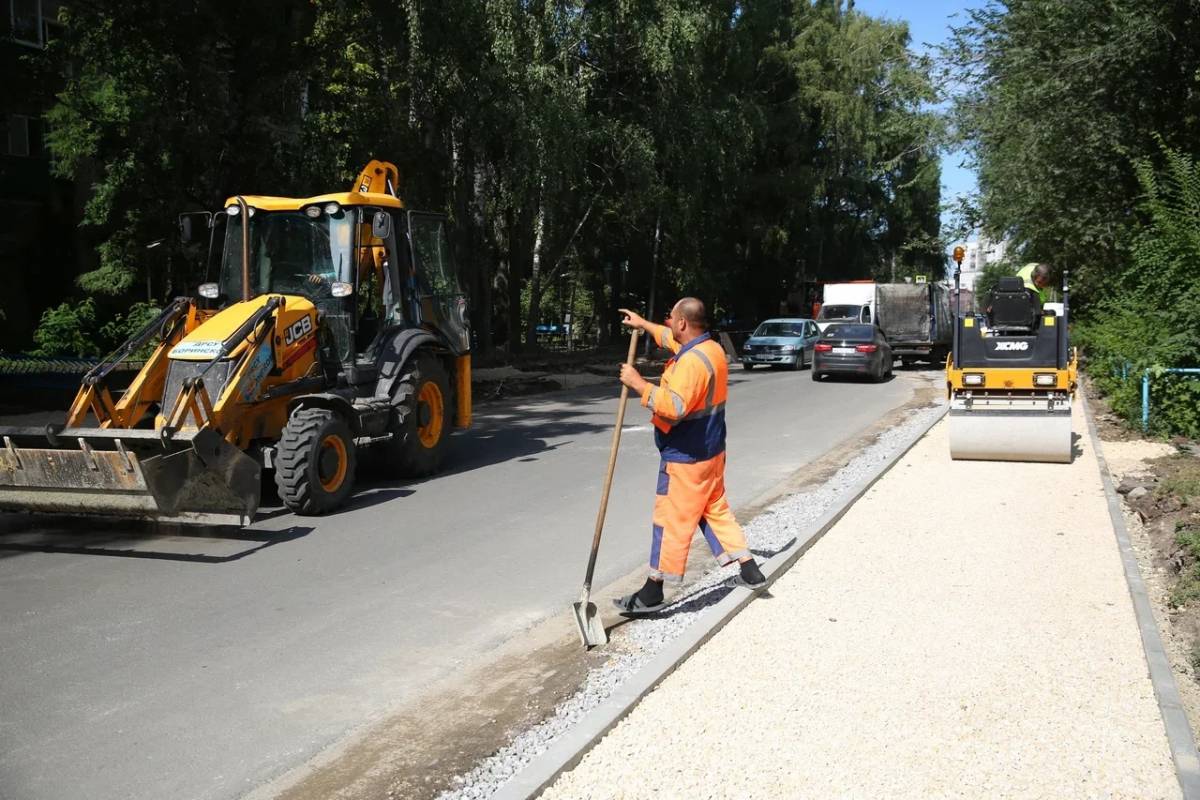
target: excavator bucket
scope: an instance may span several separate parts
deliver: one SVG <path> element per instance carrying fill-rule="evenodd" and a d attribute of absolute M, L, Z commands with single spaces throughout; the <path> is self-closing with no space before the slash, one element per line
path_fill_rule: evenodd
<path fill-rule="evenodd" d="M 153 430 L 83 428 L 51 429 L 0 428 L 0 510 L 125 517 L 189 522 L 246 524 L 256 512 L 260 497 L 260 464 L 210 430 L 180 431 L 168 438 Z"/>
<path fill-rule="evenodd" d="M 957 396 L 951 402 L 949 432 L 951 458 L 958 460 L 983 460 L 1070 463 L 1072 459 L 1072 432 L 1071 403 L 1069 397 L 1056 398 L 1044 396 L 1030 397 L 975 398 L 969 401 Z"/>

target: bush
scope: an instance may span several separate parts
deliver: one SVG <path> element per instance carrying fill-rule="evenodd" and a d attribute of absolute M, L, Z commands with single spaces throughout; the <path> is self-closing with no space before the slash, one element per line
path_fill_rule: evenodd
<path fill-rule="evenodd" d="M 1145 195 L 1142 206 L 1151 222 L 1142 232 L 1133 251 L 1133 266 L 1120 278 L 1127 291 L 1091 310 L 1084 321 L 1075 327 L 1075 338 L 1087 355 L 1088 373 L 1098 389 L 1108 396 L 1113 409 L 1132 423 L 1141 423 L 1141 377 L 1146 369 L 1151 369 L 1151 423 L 1155 432 L 1200 438 L 1200 379 L 1163 373 L 1164 368 L 1200 367 L 1200 229 L 1200 171 L 1192 158 L 1163 146 L 1165 169 L 1157 173 L 1148 161 L 1137 162 L 1137 170 Z"/>
<path fill-rule="evenodd" d="M 100 346 L 94 335 L 96 320 L 95 302 L 91 297 L 75 304 L 65 302 L 44 312 L 33 337 L 37 345 L 33 352 L 35 356 L 100 356 Z"/>
<path fill-rule="evenodd" d="M 98 357 L 108 354 L 148 323 L 159 313 L 160 309 L 147 302 L 134 303 L 125 313 L 117 312 L 101 323 L 94 298 L 88 298 L 75 303 L 65 302 L 44 312 L 33 337 L 37 345 L 32 355 L 47 356 Z M 146 352 L 136 353 L 135 357 L 145 357 L 152 346 L 147 345 Z"/>

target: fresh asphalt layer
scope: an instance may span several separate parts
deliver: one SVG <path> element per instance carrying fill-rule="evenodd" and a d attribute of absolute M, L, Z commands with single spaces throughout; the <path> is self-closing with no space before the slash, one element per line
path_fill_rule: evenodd
<path fill-rule="evenodd" d="M 416 484 L 366 484 L 348 509 L 325 518 L 300 518 L 277 510 L 244 531 L 86 522 L 7 515 L 0 522 L 0 798 L 235 798 L 309 758 L 435 680 L 477 663 L 487 652 L 549 615 L 562 612 L 578 596 L 611 437 L 617 392 L 615 384 L 490 405 L 479 410 L 472 430 L 454 436 L 445 474 Z M 909 399 L 919 377 L 902 373 L 886 384 L 812 382 L 808 373 L 733 371 L 729 405 L 729 493 L 736 509 Z M 634 569 L 645 558 L 657 460 L 645 411 L 630 405 L 594 584 L 600 587 Z"/>

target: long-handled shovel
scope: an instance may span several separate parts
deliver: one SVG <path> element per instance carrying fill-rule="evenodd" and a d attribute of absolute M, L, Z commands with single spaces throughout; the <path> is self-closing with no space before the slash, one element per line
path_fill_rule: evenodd
<path fill-rule="evenodd" d="M 595 604 L 590 601 L 590 591 L 614 473 L 629 388 L 622 386 L 616 421 L 602 494 L 585 578 L 579 601 L 573 604 L 573 608 L 582 643 L 586 647 L 600 646 L 608 643 L 607 634 Z M 626 364 L 633 365 L 636 353 L 638 332 L 635 328 L 631 336 Z"/>

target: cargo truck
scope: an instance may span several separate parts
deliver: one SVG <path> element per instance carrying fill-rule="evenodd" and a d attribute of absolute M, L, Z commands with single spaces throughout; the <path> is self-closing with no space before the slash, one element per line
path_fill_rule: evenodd
<path fill-rule="evenodd" d="M 876 284 L 877 322 L 891 345 L 894 353 L 903 363 L 925 361 L 939 365 L 944 364 L 952 342 L 953 322 L 949 291 L 941 285 L 932 283 L 916 284 L 898 283 L 894 284 Z"/>

